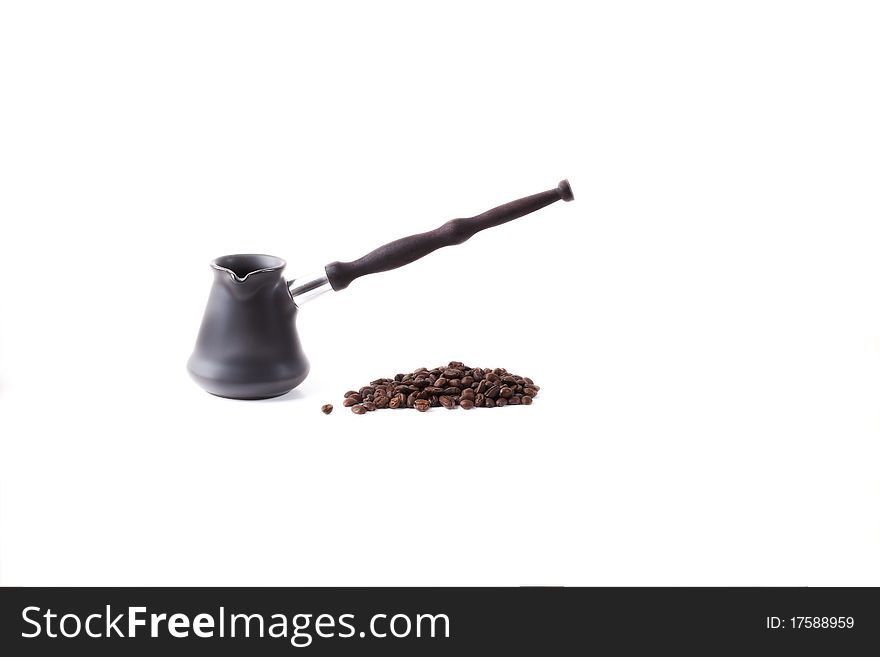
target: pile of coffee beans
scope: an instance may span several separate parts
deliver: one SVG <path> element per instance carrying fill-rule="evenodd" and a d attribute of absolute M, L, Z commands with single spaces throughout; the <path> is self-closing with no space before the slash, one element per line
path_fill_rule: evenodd
<path fill-rule="evenodd" d="M 345 393 L 343 405 L 359 415 L 379 409 L 398 409 L 413 408 L 423 413 L 433 407 L 442 407 L 451 410 L 457 407 L 467 410 L 474 408 L 493 408 L 511 405 L 530 405 L 540 389 L 530 378 L 511 373 L 503 368 L 473 368 L 453 360 L 448 365 L 431 369 L 421 367 L 410 373 L 400 373 L 391 378 L 381 378 L 371 381 L 369 385 Z"/>

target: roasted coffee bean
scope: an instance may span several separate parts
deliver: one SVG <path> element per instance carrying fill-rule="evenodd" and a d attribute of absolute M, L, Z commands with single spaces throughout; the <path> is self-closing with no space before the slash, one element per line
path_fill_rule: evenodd
<path fill-rule="evenodd" d="M 321 410 L 324 414 L 328 414 L 332 413 L 333 409 L 333 405 L 331 404 L 325 404 L 321 406 Z"/>
<path fill-rule="evenodd" d="M 357 391 L 351 390 L 346 392 L 343 404 L 358 415 L 378 409 L 415 408 L 423 413 L 432 407 L 442 406 L 452 410 L 458 405 L 466 409 L 478 407 L 491 408 L 513 405 L 531 405 L 540 388 L 529 378 L 512 373 L 504 368 L 472 368 L 459 361 L 450 361 L 448 365 L 429 369 L 421 367 L 409 373 L 398 373 L 392 378 L 379 377 Z M 328 413 L 332 411 L 332 405 L 324 405 L 321 410 Z"/>

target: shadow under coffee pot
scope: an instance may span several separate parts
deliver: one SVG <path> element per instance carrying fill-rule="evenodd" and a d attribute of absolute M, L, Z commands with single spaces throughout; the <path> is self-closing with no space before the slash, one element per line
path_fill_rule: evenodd
<path fill-rule="evenodd" d="M 309 373 L 309 363 L 302 349 L 295 323 L 298 306 L 325 292 L 345 289 L 355 278 L 401 267 L 443 247 L 462 243 L 480 231 L 521 217 L 560 200 L 573 201 L 572 189 L 566 179 L 555 188 L 510 202 L 473 217 L 453 219 L 434 230 L 393 241 L 351 262 L 332 262 L 316 275 L 295 278 L 289 282 L 282 277 L 286 262 L 275 256 L 256 254 L 238 254 L 219 257 L 211 263 L 214 280 L 194 351 L 188 362 L 188 370 L 193 379 L 209 393 L 223 397 L 249 400 L 270 398 L 285 394 L 300 384 Z"/>

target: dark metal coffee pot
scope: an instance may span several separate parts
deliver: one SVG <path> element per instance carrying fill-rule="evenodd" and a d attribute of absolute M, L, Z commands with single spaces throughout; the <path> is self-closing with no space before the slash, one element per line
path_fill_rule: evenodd
<path fill-rule="evenodd" d="M 212 262 L 214 281 L 194 351 L 188 362 L 188 369 L 193 379 L 207 391 L 218 396 L 239 399 L 263 399 L 283 395 L 299 385 L 309 373 L 309 363 L 302 349 L 295 325 L 298 306 L 325 292 L 342 290 L 358 277 L 401 267 L 443 247 L 462 243 L 481 230 L 499 225 L 533 212 L 559 200 L 572 201 L 573 195 L 569 183 L 564 179 L 556 188 L 505 204 L 473 217 L 450 220 L 435 230 L 403 238 L 380 247 L 355 261 L 330 263 L 320 273 L 287 281 L 282 276 L 286 264 L 283 259 L 271 255 L 243 254 L 221 256 Z"/>

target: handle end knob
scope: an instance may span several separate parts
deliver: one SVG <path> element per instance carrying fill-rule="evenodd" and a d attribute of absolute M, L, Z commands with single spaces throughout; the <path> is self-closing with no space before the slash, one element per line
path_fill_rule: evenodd
<path fill-rule="evenodd" d="M 564 179 L 558 184 L 557 188 L 560 198 L 564 201 L 568 202 L 574 200 L 573 192 L 569 183 L 567 179 Z"/>

